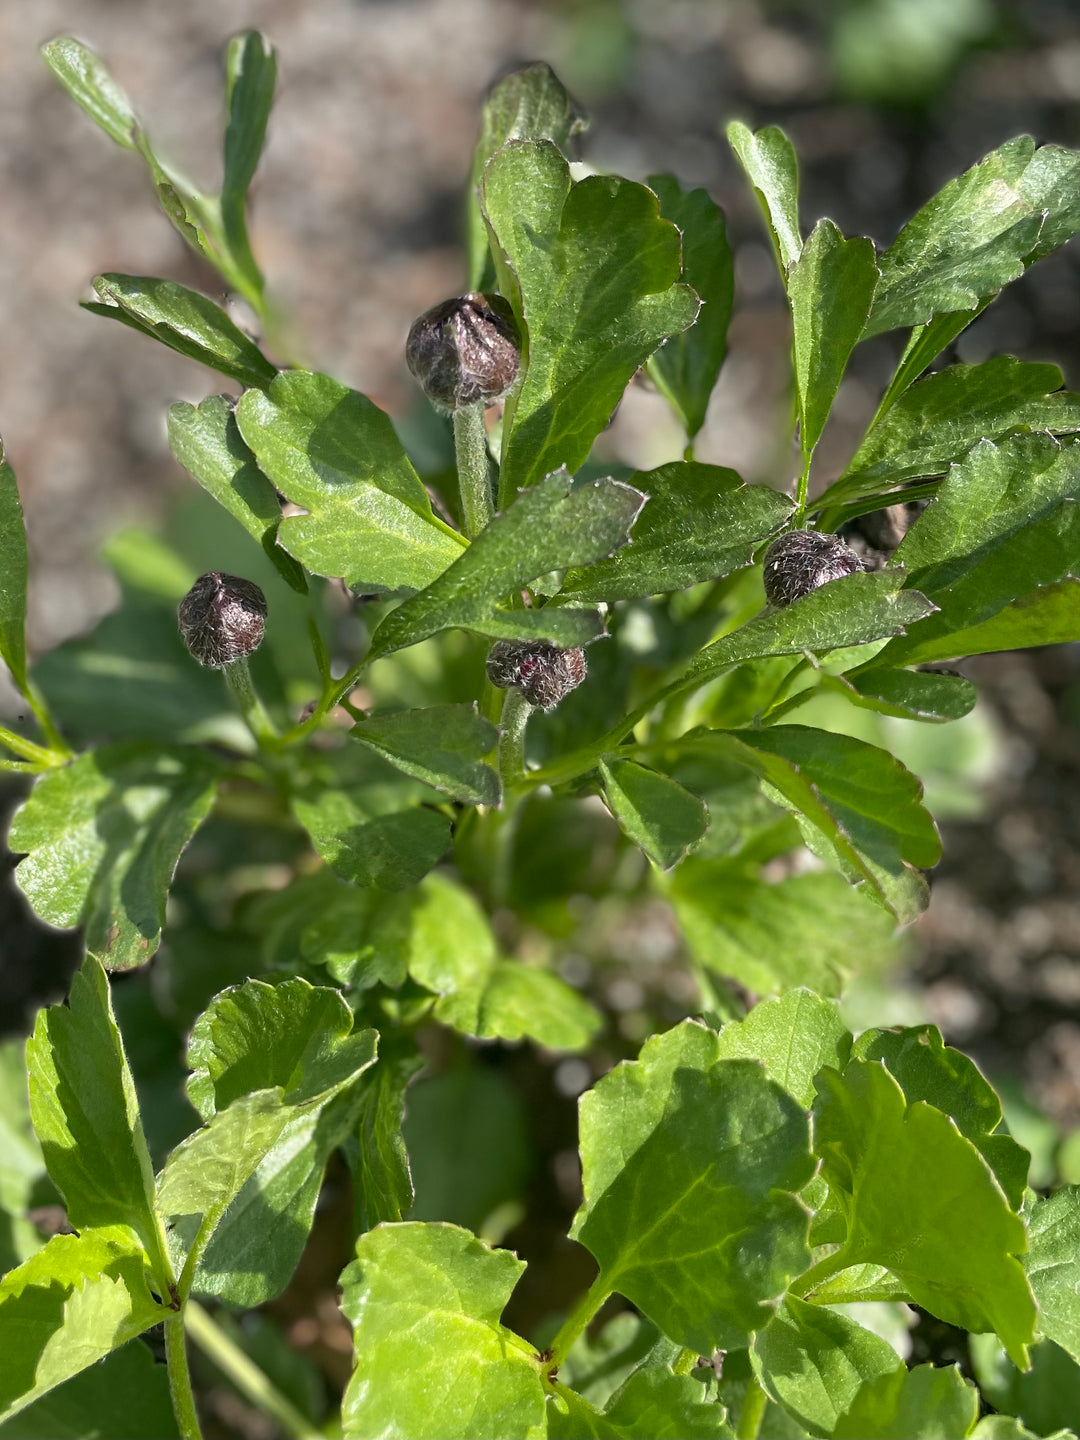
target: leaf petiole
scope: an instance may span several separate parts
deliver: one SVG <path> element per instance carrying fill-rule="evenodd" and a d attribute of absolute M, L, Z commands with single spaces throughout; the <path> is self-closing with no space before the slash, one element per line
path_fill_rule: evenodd
<path fill-rule="evenodd" d="M 565 1360 L 571 1348 L 612 1292 L 612 1287 L 602 1270 L 588 1290 L 580 1299 L 564 1322 L 553 1341 L 550 1352 L 550 1370 L 557 1370 Z"/>
<path fill-rule="evenodd" d="M 170 1394 L 181 1440 L 203 1440 L 192 1389 L 187 1355 L 184 1311 L 180 1310 L 168 1316 L 164 1323 L 166 1360 Z"/>

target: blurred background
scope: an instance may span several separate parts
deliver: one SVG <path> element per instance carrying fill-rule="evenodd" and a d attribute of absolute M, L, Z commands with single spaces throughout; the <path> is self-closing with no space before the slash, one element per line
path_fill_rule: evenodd
<path fill-rule="evenodd" d="M 279 90 L 254 195 L 253 238 L 271 288 L 290 318 L 293 355 L 362 389 L 408 426 L 416 405 L 401 350 L 415 314 L 462 288 L 461 204 L 483 93 L 520 62 L 547 59 L 592 117 L 579 158 L 637 179 L 662 169 L 709 189 L 727 213 L 736 266 L 736 305 L 727 358 L 696 455 L 779 485 L 790 477 L 782 429 L 789 407 L 788 322 L 758 213 L 720 133 L 727 118 L 783 125 L 800 155 L 804 228 L 822 214 L 882 244 L 946 180 L 1016 133 L 1080 146 L 1080 5 L 1074 0 L 756 0 L 272 0 L 18 0 L 0 7 L 0 431 L 21 483 L 32 553 L 30 643 L 37 654 L 89 629 L 119 598 L 99 555 L 102 542 L 126 524 L 168 525 L 169 506 L 191 487 L 165 445 L 165 406 L 221 388 L 220 377 L 78 307 L 92 275 L 104 270 L 166 275 L 218 295 L 221 289 L 160 215 L 142 169 L 99 132 L 54 83 L 36 53 L 41 41 L 68 30 L 98 49 L 132 98 L 160 149 L 201 182 L 218 175 L 223 41 L 238 29 L 259 27 L 279 50 Z M 929 909 L 909 939 L 906 967 L 885 990 L 854 998 L 875 1023 L 930 1019 L 977 1058 L 1005 1091 L 1013 1131 L 1035 1154 L 1034 1178 L 1080 1178 L 1080 646 L 979 659 L 964 666 L 984 697 L 967 722 L 919 732 L 902 756 L 923 776 L 946 842 Z M 978 361 L 998 352 L 1058 363 L 1071 387 L 1080 388 L 1080 250 L 1075 242 L 1012 286 L 940 361 Z M 28 920 L 0 858 L 0 1018 L 6 1031 L 22 1029 L 29 1009 L 63 990 L 74 944 Z M 874 409 L 902 342 L 893 334 L 858 349 L 816 463 L 819 484 L 839 473 Z M 609 461 L 645 469 L 681 454 L 682 434 L 644 382 L 634 385 L 603 443 Z M 649 950 L 641 922 L 604 942 L 622 963 L 605 1001 L 627 1040 L 646 1025 L 647 966 L 675 953 L 660 916 Z M 567 1114 L 553 1119 L 545 1182 L 558 1205 L 560 1150 L 574 1095 L 592 1079 L 589 1061 L 571 1060 L 554 1070 Z M 437 1135 L 465 1094 L 418 1103 L 416 1124 Z M 319 1340 L 319 1281 L 289 1322 Z M 495 1116 L 493 1133 L 504 1150 L 521 1116 Z M 0 792 L 0 820 L 19 798 L 11 786 Z M 506 1093 L 497 1085 L 484 1104 L 495 1115 Z M 511 1060 L 528 1094 L 528 1062 Z"/>

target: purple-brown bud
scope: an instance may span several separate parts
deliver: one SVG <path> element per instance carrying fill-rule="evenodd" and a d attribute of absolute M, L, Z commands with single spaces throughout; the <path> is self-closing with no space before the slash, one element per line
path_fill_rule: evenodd
<path fill-rule="evenodd" d="M 486 664 L 486 672 L 492 684 L 501 689 L 516 688 L 534 708 L 552 710 L 574 689 L 581 684 L 587 672 L 587 664 L 584 652 L 581 648 L 562 649 L 544 641 L 527 642 L 497 641 L 490 650 Z"/>
<path fill-rule="evenodd" d="M 406 343 L 406 365 L 433 405 L 444 411 L 453 412 L 477 402 L 491 403 L 505 395 L 517 377 L 520 361 L 518 330 L 510 307 L 502 297 L 473 293 L 445 301 L 422 314 L 412 325 Z"/>
<path fill-rule="evenodd" d="M 268 610 L 264 593 L 258 585 L 246 579 L 217 572 L 208 572 L 198 578 L 178 607 L 178 624 L 184 642 L 192 656 L 205 667 L 220 669 L 251 655 L 262 643 Z"/>
<path fill-rule="evenodd" d="M 763 563 L 763 577 L 766 596 L 770 604 L 779 607 L 786 606 L 824 584 L 860 571 L 862 566 L 858 556 L 840 537 L 831 533 L 793 529 L 779 537 L 767 548 Z"/>

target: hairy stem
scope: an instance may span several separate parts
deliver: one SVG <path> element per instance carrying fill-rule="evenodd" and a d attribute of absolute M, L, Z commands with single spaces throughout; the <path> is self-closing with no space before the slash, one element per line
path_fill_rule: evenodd
<path fill-rule="evenodd" d="M 170 1394 L 181 1440 L 203 1440 L 191 1384 L 187 1355 L 184 1310 L 179 1310 L 164 1321 L 166 1361 Z"/>
<path fill-rule="evenodd" d="M 50 767 L 63 762 L 56 752 L 37 745 L 5 727 L 0 726 L 0 742 L 16 755 L 39 766 Z"/>
<path fill-rule="evenodd" d="M 273 1420 L 282 1431 L 294 1440 L 311 1440 L 322 1435 L 320 1428 L 293 1405 L 251 1359 L 221 1328 L 202 1307 L 190 1300 L 187 1305 L 187 1323 L 191 1338 L 198 1347 L 253 1405 Z"/>
<path fill-rule="evenodd" d="M 224 666 L 225 677 L 247 726 L 260 746 L 267 744 L 276 744 L 279 740 L 276 730 L 254 688 L 247 659 L 241 658 Z"/>
<path fill-rule="evenodd" d="M 842 1247 L 814 1265 L 789 1287 L 789 1293 L 800 1298 L 805 1297 L 834 1275 L 849 1267 L 850 1263 L 845 1253 L 845 1249 Z"/>
<path fill-rule="evenodd" d="M 580 1299 L 559 1330 L 551 1347 L 551 1367 L 554 1371 L 561 1365 L 575 1342 L 611 1293 L 611 1286 L 602 1271 L 585 1294 Z"/>
<path fill-rule="evenodd" d="M 505 788 L 509 787 L 521 779 L 525 772 L 525 758 L 524 751 L 527 722 L 533 708 L 518 690 L 512 688 L 506 692 L 500 723 L 500 736 L 498 753 L 500 774 Z"/>
<path fill-rule="evenodd" d="M 740 1412 L 736 1428 L 736 1440 L 757 1440 L 767 1404 L 767 1396 L 754 1375 L 750 1379 Z"/>
<path fill-rule="evenodd" d="M 453 420 L 456 460 L 465 534 L 472 541 L 493 518 L 494 510 L 492 488 L 488 464 L 486 429 L 484 425 L 484 403 L 480 401 L 457 410 L 454 414 Z"/>

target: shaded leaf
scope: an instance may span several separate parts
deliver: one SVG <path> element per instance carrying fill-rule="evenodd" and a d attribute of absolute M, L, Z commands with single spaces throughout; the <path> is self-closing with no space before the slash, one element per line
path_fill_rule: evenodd
<path fill-rule="evenodd" d="M 1080 1186 L 1068 1185 L 1033 1205 L 1029 1217 L 1029 1250 L 1024 1262 L 1039 1308 L 1039 1325 L 1041 1332 L 1063 1349 L 1080 1365 Z"/>
<path fill-rule="evenodd" d="M 498 741 L 498 729 L 478 713 L 476 705 L 457 704 L 372 715 L 353 727 L 350 733 L 358 741 L 374 750 L 401 771 L 465 803 L 499 805 L 501 798 L 501 786 L 497 772 L 479 758 L 493 751 Z"/>
<path fill-rule="evenodd" d="M 884 1440 L 938 1440 L 947 1436 L 963 1436 L 970 1433 L 979 1411 L 979 1395 L 975 1387 L 961 1375 L 957 1367 L 938 1369 L 929 1365 L 920 1365 L 909 1371 L 902 1369 L 866 1383 L 848 1410 L 840 1417 L 832 1434 L 834 1440 L 864 1440 L 869 1434 Z"/>
<path fill-rule="evenodd" d="M 607 1440 L 685 1440 L 729 1440 L 733 1434 L 724 1407 L 708 1395 L 705 1385 L 696 1376 L 676 1375 L 669 1365 L 654 1359 L 636 1369 L 619 1388 L 602 1412 L 566 1386 L 548 1400 L 547 1433 L 551 1440 L 583 1440 L 587 1437 L 603 1437 Z"/>
<path fill-rule="evenodd" d="M 1031 1368 L 1025 1372 L 1019 1371 L 1002 1349 L 996 1336 L 988 1333 L 970 1336 L 969 1347 L 975 1377 L 986 1400 L 998 1410 L 1014 1415 L 1030 1429 L 1016 1438 L 1022 1440 L 1030 1431 L 1041 1437 L 1062 1433 L 1066 1426 L 1074 1426 L 1080 1410 L 1080 1367 L 1064 1350 L 1048 1339 L 1031 1347 Z M 1005 1432 L 1001 1440 L 1008 1440 L 1014 1432 Z"/>
<path fill-rule="evenodd" d="M 38 915 L 61 928 L 85 924 L 87 949 L 111 969 L 124 969 L 144 963 L 157 949 L 164 923 L 166 894 L 181 853 L 213 805 L 219 772 L 216 764 L 206 753 L 180 749 L 151 751 L 134 745 L 120 745 L 87 752 L 63 769 L 42 776 L 12 822 L 9 843 L 14 853 L 26 852 L 16 871 L 17 882 Z"/>
<path fill-rule="evenodd" d="M 514 1041 L 529 1037 L 551 1050 L 584 1051 L 603 1023 L 594 1008 L 568 984 L 550 971 L 510 960 L 498 963 L 471 984 L 465 984 L 440 998 L 434 1012 L 437 1019 L 480 1038 Z"/>
<path fill-rule="evenodd" d="M 360 1081 L 359 1114 L 353 1134 L 345 1141 L 344 1152 L 352 1173 L 357 1233 L 382 1223 L 404 1220 L 413 1200 L 413 1186 L 402 1128 L 406 1089 L 415 1074 L 423 1067 L 424 1059 L 414 1047 L 396 1046 L 392 1036 L 380 1036 L 382 1051 L 376 1063 Z"/>
<path fill-rule="evenodd" d="M 600 762 L 599 769 L 605 802 L 627 836 L 663 869 L 672 869 L 703 836 L 708 828 L 708 813 L 704 802 L 669 777 L 632 762 L 612 756 Z"/>
<path fill-rule="evenodd" d="M 782 273 L 786 275 L 798 260 L 803 247 L 798 214 L 798 168 L 795 152 L 787 136 L 778 127 L 767 127 L 753 133 L 743 122 L 733 121 L 726 127 L 727 138 L 761 205 Z"/>
<path fill-rule="evenodd" d="M 837 1004 L 803 987 L 787 990 L 781 997 L 764 999 L 754 1006 L 742 1021 L 727 1022 L 721 1029 L 718 1050 L 723 1058 L 759 1059 L 764 1065 L 767 1075 L 807 1109 L 814 1100 L 813 1078 L 825 1064 L 842 1071 L 851 1054 L 851 1035 L 842 1021 Z"/>
<path fill-rule="evenodd" d="M 352 884 L 401 891 L 418 882 L 438 861 L 450 846 L 452 826 L 445 815 L 422 806 L 403 808 L 396 797 L 384 797 L 362 789 L 338 790 L 327 788 L 305 797 L 295 796 L 292 808 L 298 820 L 308 833 L 317 852 L 338 875 Z"/>
<path fill-rule="evenodd" d="M 27 665 L 25 631 L 28 566 L 27 549 L 23 513 L 15 475 L 0 445 L 0 657 L 8 667 L 15 685 L 25 694 L 27 687 Z"/>
<path fill-rule="evenodd" d="M 151 1435 L 161 1440 L 178 1440 L 179 1433 L 171 1401 L 166 1367 L 156 1362 L 147 1345 L 132 1341 L 69 1379 L 0 1426 L 0 1440 L 105 1440 L 144 1440 Z"/>
<path fill-rule="evenodd" d="M 970 681 L 958 675 L 895 669 L 879 669 L 843 676 L 821 675 L 823 687 L 837 690 L 857 706 L 895 717 L 935 723 L 943 723 L 962 718 L 973 710 L 978 693 Z"/>

